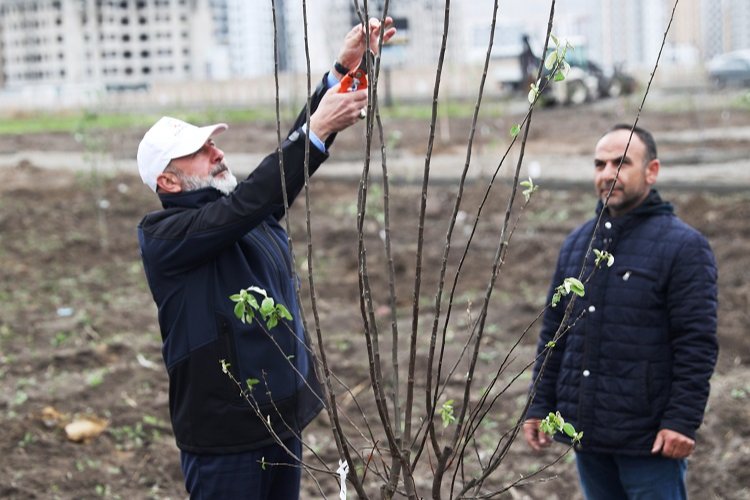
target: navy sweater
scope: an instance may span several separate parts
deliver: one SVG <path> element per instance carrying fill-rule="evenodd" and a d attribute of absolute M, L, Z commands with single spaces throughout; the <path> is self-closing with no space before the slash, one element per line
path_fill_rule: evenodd
<path fill-rule="evenodd" d="M 616 257 L 612 268 L 604 266 L 595 271 L 585 287 L 585 296 L 576 300 L 568 324 L 573 324 L 556 344 L 542 374 L 528 417 L 542 418 L 557 410 L 580 431 L 584 432 L 581 450 L 636 455 L 649 454 L 657 432 L 665 427 L 693 438 L 702 421 L 709 392 L 709 382 L 717 357 L 717 272 L 714 256 L 705 237 L 673 215 L 673 207 L 652 190 L 646 202 L 621 217 L 611 218 L 606 211 L 595 236 L 593 248 L 610 251 Z M 592 219 L 571 233 L 562 246 L 550 293 L 568 277 L 578 277 L 596 220 Z M 540 353 L 557 332 L 570 297 L 545 313 L 538 349 Z M 592 253 L 586 263 L 584 279 L 592 272 L 594 257 Z M 540 371 L 541 357 L 534 368 L 535 377 Z"/>

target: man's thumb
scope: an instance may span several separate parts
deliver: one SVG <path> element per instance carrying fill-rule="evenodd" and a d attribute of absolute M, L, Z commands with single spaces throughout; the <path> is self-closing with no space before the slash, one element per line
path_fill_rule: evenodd
<path fill-rule="evenodd" d="M 663 438 L 661 434 L 662 433 L 658 433 L 653 444 L 651 452 L 652 454 L 656 454 L 660 452 L 663 446 L 664 442 Z"/>

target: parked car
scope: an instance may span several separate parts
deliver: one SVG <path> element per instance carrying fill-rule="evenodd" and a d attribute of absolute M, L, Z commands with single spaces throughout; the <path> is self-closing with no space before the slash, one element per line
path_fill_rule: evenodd
<path fill-rule="evenodd" d="M 718 86 L 733 85 L 750 85 L 750 50 L 739 50 L 720 55 L 712 59 L 707 65 L 708 74 L 712 82 Z"/>

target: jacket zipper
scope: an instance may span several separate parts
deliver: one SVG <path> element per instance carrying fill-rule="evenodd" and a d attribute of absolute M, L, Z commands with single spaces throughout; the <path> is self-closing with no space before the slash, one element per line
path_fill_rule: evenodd
<path fill-rule="evenodd" d="M 265 233 L 271 241 L 283 261 L 289 277 L 293 278 L 294 274 L 292 268 L 289 256 L 282 250 L 271 231 L 266 222 L 265 221 L 261 223 Z"/>

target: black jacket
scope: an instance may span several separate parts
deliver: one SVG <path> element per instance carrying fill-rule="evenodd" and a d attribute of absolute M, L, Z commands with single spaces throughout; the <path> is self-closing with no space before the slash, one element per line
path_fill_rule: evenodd
<path fill-rule="evenodd" d="M 709 382 L 717 357 L 717 272 L 714 257 L 707 241 L 700 233 L 676 217 L 669 203 L 663 202 L 656 191 L 652 191 L 648 199 L 633 211 L 615 219 L 604 214 L 592 247 L 611 252 L 615 258 L 613 266 L 599 268 L 585 287 L 585 297 L 577 298 L 569 323 L 575 323 L 556 345 L 546 366 L 528 416 L 542 418 L 557 410 L 580 431 L 584 432 L 582 450 L 639 455 L 649 454 L 658 429 L 667 428 L 693 438 L 702 421 L 709 392 Z M 578 277 L 596 219 L 592 219 L 571 233 L 562 246 L 550 293 L 567 277 Z M 539 344 L 540 352 L 558 329 L 568 302 L 564 300 L 545 314 Z M 587 262 L 584 277 L 589 275 L 594 259 L 592 254 Z M 540 360 L 535 368 L 535 377 L 539 370 Z"/>
<path fill-rule="evenodd" d="M 156 303 L 163 344 L 163 356 L 169 376 L 170 413 L 178 448 L 195 453 L 229 453 L 250 450 L 269 444 L 272 438 L 263 421 L 241 396 L 237 387 L 222 370 L 221 359 L 229 363 L 232 374 L 244 385 L 250 377 L 261 382 L 251 390 L 264 421 L 269 419 L 276 432 L 284 439 L 306 426 L 323 406 L 320 387 L 314 372 L 314 357 L 305 338 L 296 297 L 297 278 L 292 267 L 286 233 L 278 222 L 284 211 L 278 153 L 270 154 L 228 197 L 212 188 L 174 194 L 160 194 L 163 210 L 146 215 L 138 227 L 138 237 L 147 280 Z M 267 333 L 257 321 L 245 325 L 235 317 L 230 296 L 249 286 L 260 287 L 292 313 L 293 320 L 281 323 Z M 290 203 L 303 187 L 305 138 L 300 128 L 306 118 L 304 110 L 297 118 L 290 137 L 282 143 L 286 187 Z M 328 155 L 309 145 L 309 170 L 312 175 Z M 315 92 L 312 101 L 314 111 L 326 89 L 323 83 Z"/>

